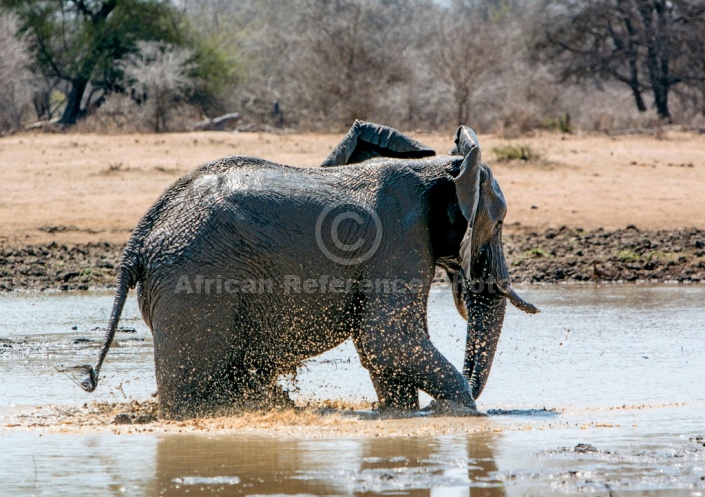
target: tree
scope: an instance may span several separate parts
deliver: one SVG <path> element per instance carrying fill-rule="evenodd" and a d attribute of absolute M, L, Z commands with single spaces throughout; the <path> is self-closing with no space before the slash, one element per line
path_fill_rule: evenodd
<path fill-rule="evenodd" d="M 66 106 L 60 121 L 64 124 L 72 124 L 111 91 L 120 90 L 121 69 L 117 62 L 137 50 L 137 41 L 150 40 L 179 44 L 184 42 L 179 15 L 175 8 L 167 0 L 0 0 L 0 6 L 17 14 L 23 23 L 22 30 L 31 36 L 39 69 L 47 76 L 64 82 L 67 86 Z"/>
<path fill-rule="evenodd" d="M 525 2 L 521 0 L 450 0 L 450 6 L 457 15 L 464 16 L 472 15 L 483 21 L 495 21 L 511 12 L 515 12 L 519 11 Z"/>
<path fill-rule="evenodd" d="M 32 75 L 30 70 L 31 58 L 28 41 L 24 38 L 15 36 L 19 28 L 19 20 L 13 15 L 0 16 L 0 65 L 0 86 L 2 90 L 0 94 L 0 134 L 20 126 L 30 106 L 31 101 Z"/>
<path fill-rule="evenodd" d="M 705 2 L 701 0 L 546 0 L 544 7 L 546 13 L 536 46 L 539 57 L 553 64 L 563 80 L 571 78 L 578 80 L 591 79 L 599 83 L 607 78 L 629 86 L 638 110 L 645 111 L 644 92 L 652 92 L 654 105 L 659 117 L 670 122 L 669 94 L 675 86 L 685 84 L 702 84 L 704 74 L 696 68 L 701 67 L 702 49 L 705 45 Z"/>
<path fill-rule="evenodd" d="M 139 54 L 130 56 L 124 66 L 125 76 L 137 99 L 145 106 L 150 117 L 147 120 L 155 132 L 162 132 L 167 130 L 169 116 L 178 102 L 195 86 L 193 80 L 188 74 L 194 68 L 189 62 L 193 54 L 187 49 L 172 46 L 157 42 L 139 42 Z"/>
<path fill-rule="evenodd" d="M 297 83 L 295 89 L 299 99 L 305 103 L 305 112 L 316 121 L 327 120 L 345 128 L 356 119 L 371 119 L 385 97 L 385 91 L 403 82 L 409 75 L 404 62 L 404 46 L 400 43 L 394 28 L 406 11 L 398 5 L 405 3 L 401 0 L 385 2 L 358 0 L 297 0 L 298 10 L 290 43 L 289 61 L 287 75 Z"/>
<path fill-rule="evenodd" d="M 428 66 L 434 69 L 436 74 L 450 86 L 455 108 L 455 125 L 467 124 L 470 107 L 473 95 L 478 90 L 478 82 L 497 66 L 500 58 L 502 41 L 492 23 L 482 21 L 478 14 L 443 19 L 429 39 Z"/>
<path fill-rule="evenodd" d="M 243 45 L 252 38 L 252 23 L 256 21 L 254 5 L 258 0 L 239 0 L 235 3 L 231 0 L 172 0 L 181 10 L 189 25 L 189 46 L 193 53 L 193 64 L 190 73 L 195 85 L 190 96 L 190 102 L 206 114 L 220 114 L 233 111 L 232 102 L 237 86 L 247 78 L 252 70 L 249 60 L 243 56 Z M 282 10 L 285 4 L 280 2 L 274 9 Z"/>

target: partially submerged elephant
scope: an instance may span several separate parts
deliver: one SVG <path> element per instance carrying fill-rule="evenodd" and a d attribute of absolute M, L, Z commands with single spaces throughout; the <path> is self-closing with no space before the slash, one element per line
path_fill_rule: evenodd
<path fill-rule="evenodd" d="M 119 269 L 117 292 L 108 330 L 96 367 L 82 366 L 88 376 L 81 384 L 87 392 L 96 389 L 100 369 L 112 341 L 129 288 L 137 286 L 140 310 L 153 335 L 159 402 L 162 416 L 190 417 L 217 413 L 234 405 L 258 405 L 289 401 L 277 384 L 278 375 L 295 372 L 302 361 L 333 348 L 352 336 L 363 366 L 369 371 L 382 408 L 418 409 L 418 389 L 441 401 L 473 411 L 488 376 L 503 322 L 506 298 L 526 312 L 539 312 L 512 291 L 501 243 L 502 222 L 507 211 L 504 197 L 489 167 L 481 162 L 477 137 L 467 126 L 458 128 L 454 155 L 436 156 L 434 151 L 389 128 L 358 121 L 320 168 L 289 167 L 250 157 L 232 157 L 205 164 L 171 185 L 140 221 L 126 247 Z M 464 372 L 460 373 L 430 342 L 427 326 L 427 297 L 438 264 L 451 274 L 456 308 L 468 321 Z"/>

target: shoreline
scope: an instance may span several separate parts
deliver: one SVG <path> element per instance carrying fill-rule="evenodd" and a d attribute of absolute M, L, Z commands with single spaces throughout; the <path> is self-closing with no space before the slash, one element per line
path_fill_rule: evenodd
<path fill-rule="evenodd" d="M 599 282 L 624 283 L 705 283 L 705 230 L 694 228 L 687 229 L 642 231 L 633 226 L 617 230 L 596 229 L 591 231 L 565 227 L 543 230 L 532 230 L 510 226 L 510 233 L 504 236 L 504 247 L 511 278 L 515 284 L 546 284 Z M 61 244 L 52 242 L 44 245 L 29 245 L 17 248 L 0 246 L 0 292 L 5 293 L 16 291 L 60 291 L 111 290 L 115 288 L 116 272 L 125 244 L 105 242 L 93 242 L 82 244 Z M 434 285 L 448 282 L 443 271 L 437 270 Z"/>

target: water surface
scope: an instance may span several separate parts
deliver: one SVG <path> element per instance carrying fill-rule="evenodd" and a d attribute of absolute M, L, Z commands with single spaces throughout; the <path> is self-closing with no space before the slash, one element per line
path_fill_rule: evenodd
<path fill-rule="evenodd" d="M 458 433 L 432 432 L 438 420 L 419 418 L 403 422 L 431 427 L 430 435 L 401 437 L 394 433 L 316 437 L 316 426 L 295 436 L 256 435 L 232 433 L 115 435 L 102 433 L 61 434 L 49 432 L 0 429 L 0 495 L 284 495 L 307 494 L 344 495 L 565 495 L 586 492 L 598 495 L 701 495 L 705 490 L 705 432 L 705 316 L 703 287 L 631 286 L 531 288 L 524 296 L 542 309 L 541 315 L 529 316 L 510 308 L 489 382 L 477 406 L 490 413 L 489 420 L 461 420 L 449 423 L 483 423 L 480 433 Z M 97 393 L 85 394 L 54 367 L 93 362 L 113 301 L 110 293 L 87 292 L 83 294 L 39 293 L 2 295 L 0 308 L 0 416 L 31 405 L 81 405 L 92 400 L 117 401 L 149 398 L 155 390 L 150 334 L 141 320 L 133 296 L 127 304 L 121 324 L 130 331 L 117 334 L 119 346 L 111 349 Z M 310 399 L 375 400 L 374 390 L 350 343 L 306 363 L 294 382 L 284 380 L 300 404 Z M 465 325 L 455 311 L 448 289 L 439 289 L 431 296 L 429 320 L 433 342 L 457 367 L 462 365 Z"/>

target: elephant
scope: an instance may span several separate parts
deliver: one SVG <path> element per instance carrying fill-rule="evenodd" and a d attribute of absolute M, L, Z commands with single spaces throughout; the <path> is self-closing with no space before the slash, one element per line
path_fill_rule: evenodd
<path fill-rule="evenodd" d="M 90 392 L 96 388 L 100 370 L 114 336 L 129 289 L 136 287 L 141 315 L 152 332 L 160 414 L 171 419 L 213 415 L 240 406 L 291 405 L 288 395 L 277 383 L 278 376 L 295 373 L 304 360 L 318 355 L 351 338 L 376 390 L 380 409 L 419 410 L 419 389 L 426 392 L 440 404 L 477 414 L 476 402 L 486 383 L 503 323 L 506 299 L 530 314 L 539 310 L 521 299 L 511 288 L 500 237 L 507 204 L 489 166 L 482 162 L 478 137 L 466 126 L 459 127 L 451 155 L 435 155 L 435 151 L 390 128 L 359 120 L 319 168 L 288 167 L 252 157 L 235 156 L 204 164 L 171 185 L 141 219 L 126 246 L 119 268 L 117 289 L 108 329 L 95 367 L 82 365 L 82 387 Z M 451 276 L 455 305 L 467 323 L 467 341 L 462 374 L 433 346 L 428 334 L 427 301 L 437 265 Z"/>

